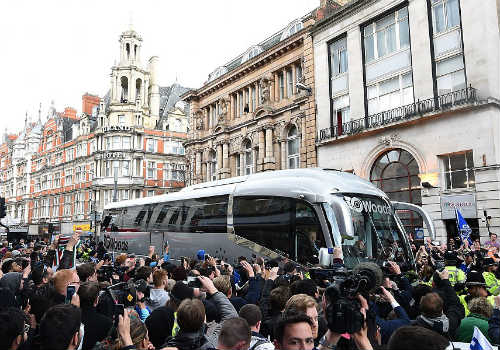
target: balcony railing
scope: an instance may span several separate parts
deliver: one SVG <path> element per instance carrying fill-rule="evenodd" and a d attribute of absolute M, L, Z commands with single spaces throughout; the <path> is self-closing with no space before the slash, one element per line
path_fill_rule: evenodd
<path fill-rule="evenodd" d="M 468 87 L 463 89 L 437 96 L 437 97 L 424 100 L 419 100 L 413 103 L 371 115 L 367 117 L 332 126 L 319 131 L 318 142 L 321 142 L 346 135 L 351 135 L 359 133 L 365 130 L 374 129 L 390 124 L 416 119 L 425 114 L 439 111 L 443 111 L 457 106 L 469 104 L 477 101 L 476 88 Z"/>

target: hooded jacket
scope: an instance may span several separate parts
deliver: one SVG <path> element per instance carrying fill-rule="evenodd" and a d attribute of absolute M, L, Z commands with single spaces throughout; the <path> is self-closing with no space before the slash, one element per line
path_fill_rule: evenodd
<path fill-rule="evenodd" d="M 22 274 L 18 272 L 10 272 L 6 274 L 0 279 L 0 287 L 5 288 L 12 292 L 12 294 L 16 295 L 19 291 L 22 278 Z"/>
<path fill-rule="evenodd" d="M 230 318 L 239 317 L 235 309 L 226 296 L 222 292 L 218 292 L 209 297 L 209 300 L 214 303 L 220 314 L 222 320 L 217 325 L 208 332 L 206 332 L 207 328 L 205 324 L 198 332 L 182 332 L 181 328 L 176 336 L 168 339 L 166 343 L 160 348 L 169 347 L 176 347 L 180 350 L 204 350 L 214 348 L 216 348 L 218 341 L 218 337 L 224 321 Z"/>
<path fill-rule="evenodd" d="M 169 299 L 169 296 L 167 292 L 163 289 L 151 289 L 150 291 L 150 295 L 149 300 L 147 304 L 150 308 L 152 311 L 159 307 L 164 306 Z"/>
<path fill-rule="evenodd" d="M 459 342 L 470 343 L 472 339 L 474 331 L 474 327 L 478 327 L 483 334 L 487 337 L 490 342 L 492 341 L 488 335 L 488 318 L 478 314 L 470 313 L 468 317 L 464 318 L 461 322 L 457 335 L 457 341 Z"/>

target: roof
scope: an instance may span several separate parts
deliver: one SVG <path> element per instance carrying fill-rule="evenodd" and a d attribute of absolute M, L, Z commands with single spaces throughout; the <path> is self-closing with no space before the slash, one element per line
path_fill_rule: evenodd
<path fill-rule="evenodd" d="M 387 199 L 387 195 L 371 183 L 355 175 L 337 170 L 317 168 L 282 170 L 258 173 L 246 176 L 235 177 L 227 179 L 199 184 L 187 187 L 178 192 L 151 197 L 146 197 L 132 200 L 110 203 L 104 209 L 109 209 L 139 205 L 158 203 L 166 201 L 231 194 L 238 196 L 272 195 L 298 198 L 302 196 L 311 202 L 324 202 L 330 195 L 338 193 L 355 193 L 383 197 Z"/>
<path fill-rule="evenodd" d="M 287 38 L 286 32 L 292 28 L 298 23 L 302 23 L 310 16 L 312 12 L 302 17 L 296 19 L 291 22 L 285 27 L 279 31 L 258 44 L 252 45 L 243 53 L 238 56 L 225 64 L 217 68 L 209 74 L 209 79 L 202 85 L 204 86 L 234 70 L 243 64 L 247 62 L 247 60 L 243 60 L 250 50 L 256 47 L 262 49 L 260 53 L 250 58 L 259 56 L 283 40 Z M 295 34 L 294 31 L 291 35 Z"/>

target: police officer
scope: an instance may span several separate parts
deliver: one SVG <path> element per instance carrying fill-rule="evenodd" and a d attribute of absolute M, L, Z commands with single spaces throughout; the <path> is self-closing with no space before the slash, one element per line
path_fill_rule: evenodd
<path fill-rule="evenodd" d="M 466 280 L 466 275 L 461 269 L 457 268 L 457 254 L 453 251 L 447 251 L 444 255 L 445 264 L 445 268 L 449 273 L 449 280 L 452 286 L 456 289 L 461 290 Z"/>
<path fill-rule="evenodd" d="M 465 311 L 465 317 L 469 314 L 468 304 L 472 299 L 480 297 L 485 297 L 494 307 L 494 297 L 487 291 L 485 280 L 480 271 L 471 270 L 467 275 L 466 287 L 467 289 L 467 294 L 461 295 L 459 297 L 461 303 L 464 307 Z"/>
<path fill-rule="evenodd" d="M 500 294 L 500 281 L 496 278 L 495 273 L 499 267 L 492 258 L 488 257 L 488 258 L 483 259 L 483 263 L 484 269 L 483 276 L 486 283 L 487 288 L 488 292 L 495 296 Z"/>

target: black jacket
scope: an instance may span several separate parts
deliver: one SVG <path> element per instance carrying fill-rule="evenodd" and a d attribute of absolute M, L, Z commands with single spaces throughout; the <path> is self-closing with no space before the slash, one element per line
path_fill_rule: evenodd
<path fill-rule="evenodd" d="M 92 349 L 97 342 L 103 340 L 107 335 L 113 324 L 111 319 L 97 312 L 95 307 L 88 308 L 81 308 L 82 316 L 82 322 L 84 325 L 84 336 L 82 348 L 83 350 Z"/>

